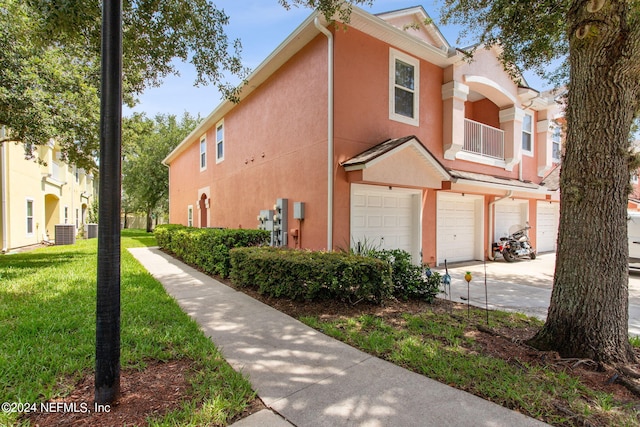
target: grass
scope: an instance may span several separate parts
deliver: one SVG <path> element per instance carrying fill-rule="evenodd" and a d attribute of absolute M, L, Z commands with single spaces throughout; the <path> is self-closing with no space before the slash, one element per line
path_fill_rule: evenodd
<path fill-rule="evenodd" d="M 90 239 L 68 246 L 57 246 L 11 255 L 0 256 L 0 376 L 3 386 L 0 390 L 0 402 L 43 402 L 52 398 L 63 396 L 71 390 L 60 389 L 61 380 L 69 377 L 77 379 L 93 371 L 95 362 L 95 322 L 97 239 Z M 152 425 L 225 425 L 229 419 L 242 411 L 255 395 L 248 381 L 228 365 L 212 343 L 151 275 L 130 255 L 126 248 L 155 245 L 155 237 L 143 231 L 123 230 L 121 268 L 121 369 L 134 368 L 143 369 L 149 361 L 187 359 L 195 362 L 191 388 L 192 402 L 186 402 L 180 410 L 154 421 Z M 17 423 L 17 414 L 0 413 L 0 426 Z M 194 402 L 202 403 L 197 408 Z"/>
<path fill-rule="evenodd" d="M 484 323 L 484 310 L 472 310 L 471 322 L 467 321 L 466 310 L 463 316 L 452 316 L 448 313 L 425 312 L 418 314 L 404 314 L 399 322 L 387 323 L 381 318 L 369 314 L 328 320 L 315 316 L 300 317 L 301 321 L 309 326 L 371 354 L 441 382 L 469 392 L 554 425 L 582 425 L 558 411 L 558 405 L 563 406 L 595 425 L 638 426 L 637 414 L 629 405 L 616 401 L 612 395 L 588 388 L 575 377 L 561 370 L 549 368 L 540 365 L 488 356 L 474 339 L 471 325 Z M 506 328 L 524 328 L 541 323 L 535 319 L 521 315 L 492 311 L 491 327 L 495 329 Z"/>

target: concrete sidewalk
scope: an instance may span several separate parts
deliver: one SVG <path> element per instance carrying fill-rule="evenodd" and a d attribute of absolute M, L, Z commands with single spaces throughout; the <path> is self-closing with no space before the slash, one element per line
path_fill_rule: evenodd
<path fill-rule="evenodd" d="M 262 411 L 236 423 L 235 427 L 272 426 L 428 426 L 542 426 L 546 424 L 459 390 L 455 389 L 362 352 L 324 335 L 288 316 L 189 267 L 154 248 L 137 248 L 129 250 L 177 301 L 185 312 L 195 319 L 233 367 L 247 376 L 261 399 L 271 411 Z"/>

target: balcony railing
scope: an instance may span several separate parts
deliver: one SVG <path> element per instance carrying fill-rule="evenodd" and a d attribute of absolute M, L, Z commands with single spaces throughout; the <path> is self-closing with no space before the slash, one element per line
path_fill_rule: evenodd
<path fill-rule="evenodd" d="M 54 179 L 59 182 L 63 182 L 65 181 L 64 170 L 64 165 L 59 165 L 55 160 L 51 162 L 51 164 L 50 177 Z"/>
<path fill-rule="evenodd" d="M 464 151 L 495 159 L 504 160 L 504 132 L 500 129 L 495 128 L 465 118 L 464 139 L 463 151 Z"/>

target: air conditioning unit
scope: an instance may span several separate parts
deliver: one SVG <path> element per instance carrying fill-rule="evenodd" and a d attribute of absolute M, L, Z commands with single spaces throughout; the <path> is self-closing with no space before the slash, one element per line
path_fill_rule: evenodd
<path fill-rule="evenodd" d="M 90 223 L 85 225 L 86 229 L 86 235 L 87 239 L 96 238 L 97 238 L 98 234 L 98 224 L 92 223 Z"/>
<path fill-rule="evenodd" d="M 55 245 L 68 245 L 75 244 L 75 226 L 72 224 L 59 224 L 55 226 Z"/>

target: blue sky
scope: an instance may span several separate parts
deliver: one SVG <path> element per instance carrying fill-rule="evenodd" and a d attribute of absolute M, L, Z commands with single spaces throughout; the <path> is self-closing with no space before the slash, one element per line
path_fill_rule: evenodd
<path fill-rule="evenodd" d="M 254 69 L 312 12 L 309 8 L 293 8 L 287 11 L 275 0 L 214 0 L 214 4 L 225 11 L 230 18 L 227 34 L 230 39 L 240 38 L 243 46 L 242 58 L 245 66 Z M 195 73 L 191 64 L 179 64 L 180 76 L 171 76 L 166 78 L 160 87 L 147 89 L 139 98 L 141 102 L 133 109 L 124 108 L 123 114 L 128 115 L 133 111 L 146 113 L 149 118 L 159 114 L 172 114 L 180 116 L 185 112 L 205 117 L 220 103 L 220 96 L 214 86 L 194 87 Z M 457 42 L 458 32 L 455 27 L 439 25 L 439 10 L 441 2 L 430 0 L 421 4 L 433 19 L 449 43 L 455 46 L 462 46 L 472 44 L 473 40 Z M 373 6 L 363 8 L 372 13 L 385 12 L 420 5 L 420 0 L 375 0 Z M 530 85 L 538 90 L 547 89 L 549 85 L 528 73 L 524 75 Z"/>

